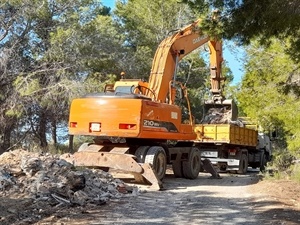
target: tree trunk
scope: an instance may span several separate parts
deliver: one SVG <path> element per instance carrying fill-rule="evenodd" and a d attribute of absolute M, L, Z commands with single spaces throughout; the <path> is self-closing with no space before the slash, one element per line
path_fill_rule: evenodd
<path fill-rule="evenodd" d="M 0 154 L 1 154 L 5 152 L 10 148 L 11 144 L 11 132 L 13 131 L 13 127 L 15 126 L 12 125 L 8 125 L 10 126 L 5 126 L 3 132 L 2 144 L 1 142 L 0 145 Z"/>
<path fill-rule="evenodd" d="M 55 147 L 56 149 L 57 145 L 57 127 L 56 120 L 55 118 L 51 118 L 51 129 L 52 127 L 51 132 L 52 140 Z"/>
<path fill-rule="evenodd" d="M 42 149 L 46 149 L 48 145 L 46 136 L 47 120 L 46 112 L 44 111 L 43 110 L 40 114 L 40 120 L 38 134 L 40 142 L 40 146 Z"/>

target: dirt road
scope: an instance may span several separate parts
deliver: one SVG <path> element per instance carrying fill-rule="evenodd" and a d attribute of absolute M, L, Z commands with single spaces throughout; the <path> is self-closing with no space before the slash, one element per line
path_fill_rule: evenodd
<path fill-rule="evenodd" d="M 272 182 L 261 182 L 257 171 L 252 171 L 245 175 L 225 174 L 221 174 L 222 179 L 210 179 L 210 175 L 206 173 L 200 173 L 198 179 L 194 180 L 179 179 L 175 179 L 172 174 L 168 174 L 164 180 L 164 186 L 165 190 L 156 192 L 148 191 L 134 196 L 111 201 L 103 206 L 86 209 L 74 209 L 67 212 L 59 211 L 54 215 L 42 219 L 38 224 L 88 224 L 92 225 L 101 224 L 122 224 L 126 225 L 133 224 L 197 224 L 253 225 L 262 224 L 282 224 L 289 225 L 300 224 L 300 201 L 299 188 L 294 186 L 293 184 L 287 185 L 287 182 L 280 183 Z M 293 189 L 295 194 L 286 192 L 291 190 L 279 189 L 283 184 L 297 189 Z M 285 193 L 294 195 L 284 198 Z"/>

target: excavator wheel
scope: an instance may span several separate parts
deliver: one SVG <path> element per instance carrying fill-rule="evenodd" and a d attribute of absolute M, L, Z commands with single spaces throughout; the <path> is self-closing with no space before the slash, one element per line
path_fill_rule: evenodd
<path fill-rule="evenodd" d="M 175 161 L 172 163 L 172 167 L 174 175 L 176 178 L 181 178 L 183 177 L 182 166 L 182 162 L 180 161 Z"/>
<path fill-rule="evenodd" d="M 155 172 L 158 179 L 161 180 L 164 178 L 166 171 L 167 164 L 166 159 L 166 154 L 164 150 L 161 146 L 154 146 L 150 147 L 145 157 L 145 163 L 149 163 L 152 167 Z"/>
<path fill-rule="evenodd" d="M 182 169 L 183 175 L 185 178 L 192 179 L 196 179 L 198 176 L 200 171 L 201 163 L 201 158 L 200 151 L 196 148 L 192 148 L 191 152 L 189 153 L 189 157 L 187 161 L 183 161 L 182 164 Z"/>
<path fill-rule="evenodd" d="M 141 146 L 136 150 L 135 154 L 138 163 L 144 163 L 145 161 L 145 157 L 149 148 L 151 147 L 149 146 Z"/>

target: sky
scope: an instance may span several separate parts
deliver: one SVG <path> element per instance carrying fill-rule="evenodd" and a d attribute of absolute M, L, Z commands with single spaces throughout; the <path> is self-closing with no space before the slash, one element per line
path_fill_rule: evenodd
<path fill-rule="evenodd" d="M 242 47 L 238 47 L 233 43 L 228 41 L 223 44 L 223 58 L 227 63 L 233 74 L 234 78 L 232 84 L 236 84 L 240 82 L 243 75 L 243 62 L 242 57 L 244 53 L 243 49 Z M 116 0 L 102 0 L 103 5 L 107 6 L 113 9 L 115 1 Z"/>

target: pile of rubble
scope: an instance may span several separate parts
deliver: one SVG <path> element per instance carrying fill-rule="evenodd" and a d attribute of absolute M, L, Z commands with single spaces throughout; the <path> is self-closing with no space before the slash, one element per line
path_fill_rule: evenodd
<path fill-rule="evenodd" d="M 56 155 L 34 153 L 23 150 L 14 150 L 0 155 L 0 197 L 4 197 L 16 195 L 22 195 L 40 202 L 46 203 L 52 206 L 57 206 L 61 205 L 68 206 L 84 206 L 87 204 L 101 205 L 112 198 L 120 198 L 127 194 L 136 195 L 139 191 L 134 187 L 128 187 L 120 179 L 115 179 L 108 173 L 98 169 L 76 168 L 71 164 L 60 158 Z"/>
<path fill-rule="evenodd" d="M 226 107 L 223 107 L 219 108 L 210 108 L 205 115 L 201 123 L 206 124 L 229 124 L 231 121 L 231 117 L 232 117 L 231 113 L 232 113 L 230 109 L 229 111 Z"/>
<path fill-rule="evenodd" d="M 200 122 L 203 124 L 232 124 L 237 126 L 244 127 L 244 125 L 242 121 L 239 118 L 236 120 L 235 121 L 231 120 L 232 116 L 232 111 L 226 107 L 223 107 L 219 108 L 210 108 L 205 115 L 202 121 Z"/>

